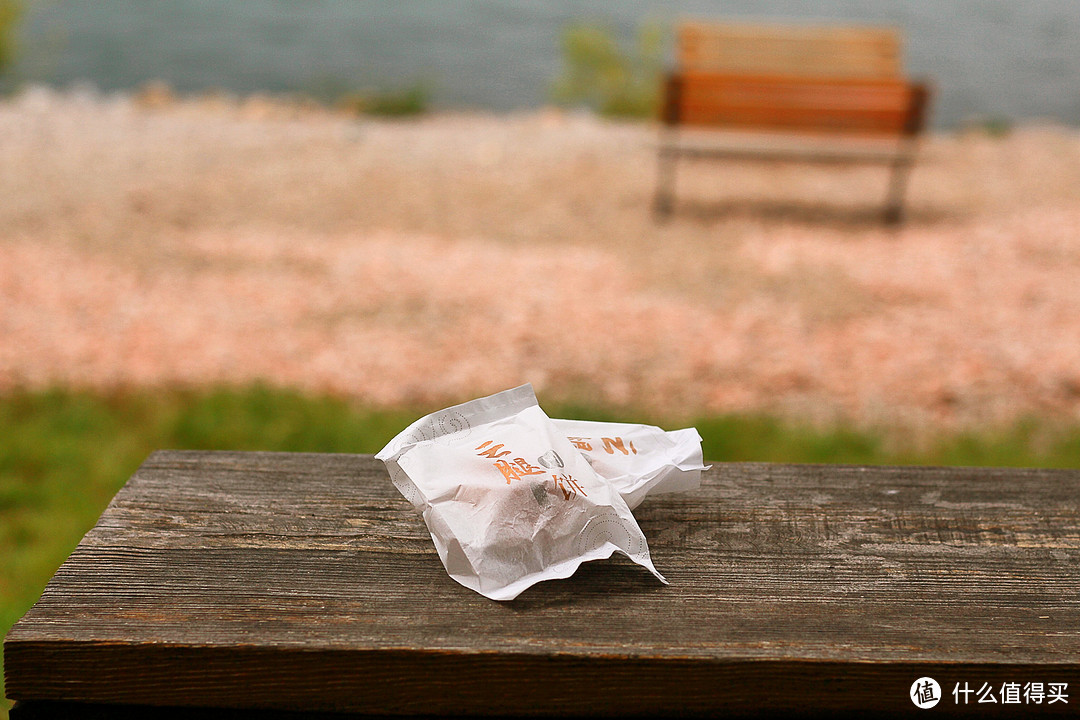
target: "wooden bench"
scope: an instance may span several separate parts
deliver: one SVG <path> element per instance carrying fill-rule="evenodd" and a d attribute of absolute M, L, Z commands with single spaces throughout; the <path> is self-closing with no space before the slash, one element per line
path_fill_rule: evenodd
<path fill-rule="evenodd" d="M 933 677 L 942 688 L 938 713 L 962 710 L 984 717 L 974 695 L 958 707 L 953 690 L 994 688 L 993 717 L 1077 712 L 1080 685 L 1080 472 L 1044 470 L 718 464 L 704 474 L 699 492 L 652 497 L 635 511 L 667 587 L 624 558 L 586 564 L 568 580 L 540 583 L 509 604 L 490 601 L 449 579 L 421 519 L 392 486 L 383 465 L 370 456 L 157 451 L 138 470 L 49 583 L 38 603 L 12 628 L 4 643 L 7 695 L 18 701 L 12 720 L 46 717 L 178 717 L 145 706 L 226 708 L 197 717 L 291 717 L 290 712 L 332 711 L 378 715 L 706 715 L 803 711 L 916 712 L 909 693 L 917 678 Z M 1003 704 L 999 697 L 1007 683 L 1067 684 L 1068 702 Z"/>
<path fill-rule="evenodd" d="M 892 169 L 885 210 L 886 222 L 900 221 L 906 181 L 917 151 L 916 141 L 926 122 L 928 85 L 902 78 L 900 38 L 895 31 L 883 28 L 786 26 L 686 23 L 678 28 L 677 70 L 669 75 L 664 86 L 658 180 L 654 208 L 660 217 L 671 214 L 674 203 L 677 159 L 682 155 L 820 162 L 867 162 L 888 164 Z M 703 128 L 726 131 L 721 137 L 714 132 L 706 142 L 685 142 L 682 130 Z"/>

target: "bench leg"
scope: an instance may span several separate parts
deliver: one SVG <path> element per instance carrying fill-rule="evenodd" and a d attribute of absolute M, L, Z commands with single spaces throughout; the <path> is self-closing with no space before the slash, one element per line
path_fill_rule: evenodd
<path fill-rule="evenodd" d="M 660 219 L 667 219 L 673 212 L 676 177 L 676 163 L 678 151 L 674 144 L 673 134 L 666 134 L 662 137 L 658 157 L 657 182 L 653 210 L 655 215 Z"/>
<path fill-rule="evenodd" d="M 892 163 L 888 194 L 884 216 L 885 223 L 893 225 L 899 224 L 903 216 L 903 201 L 909 174 L 915 158 L 916 146 L 914 140 L 908 140 L 904 145 Z"/>

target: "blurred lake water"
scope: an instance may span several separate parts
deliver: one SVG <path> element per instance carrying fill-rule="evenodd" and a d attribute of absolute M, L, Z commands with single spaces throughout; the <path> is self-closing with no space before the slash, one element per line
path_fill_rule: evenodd
<path fill-rule="evenodd" d="M 910 74 L 932 78 L 937 89 L 933 117 L 937 127 L 953 127 L 967 122 L 1049 120 L 1080 126 L 1080 0 L 819 0 L 811 4 L 801 0 L 625 0 L 615 3 L 592 0 L 410 0 L 406 2 L 367 0 L 28 0 L 30 7 L 21 28 L 21 58 L 6 82 L 35 82 L 61 86 L 85 80 L 105 91 L 129 89 L 159 78 L 185 93 L 217 88 L 235 92 L 300 92 L 327 97 L 349 90 L 370 89 L 389 90 L 425 82 L 437 107 L 507 110 L 538 107 L 549 101 L 548 86 L 560 67 L 560 34 L 567 22 L 594 19 L 608 24 L 629 41 L 642 20 L 673 26 L 680 17 L 870 23 L 897 26 L 906 36 L 906 65 Z"/>

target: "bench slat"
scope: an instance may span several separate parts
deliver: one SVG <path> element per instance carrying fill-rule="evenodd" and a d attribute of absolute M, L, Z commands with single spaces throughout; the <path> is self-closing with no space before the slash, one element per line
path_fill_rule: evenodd
<path fill-rule="evenodd" d="M 746 24 L 719 24 L 699 22 L 685 22 L 678 30 L 679 64 L 682 69 L 688 71 L 877 79 L 898 78 L 901 74 L 901 42 L 899 33 L 891 28 L 846 26 L 834 27 L 802 26 L 773 26 Z"/>
<path fill-rule="evenodd" d="M 899 80 L 875 80 L 795 79 L 778 76 L 746 76 L 706 73 L 684 73 L 676 77 L 676 122 L 688 125 L 762 129 L 805 132 L 836 132 L 878 135 L 898 135 L 911 131 L 913 100 L 919 86 Z"/>

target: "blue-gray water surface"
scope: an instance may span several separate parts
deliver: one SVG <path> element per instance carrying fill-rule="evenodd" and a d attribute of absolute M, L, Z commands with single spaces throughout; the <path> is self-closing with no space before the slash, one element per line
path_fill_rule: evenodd
<path fill-rule="evenodd" d="M 936 90 L 933 117 L 937 127 L 953 127 L 967 122 L 1049 120 L 1080 126 L 1080 0 L 699 0 L 603 2 L 599 0 L 402 0 L 33 0 L 20 28 L 20 58 L 6 82 L 37 82 L 60 86 L 85 80 L 105 91 L 131 89 L 153 79 L 165 80 L 182 93 L 217 88 L 239 93 L 262 91 L 328 95 L 349 89 L 391 89 L 423 83 L 431 89 L 436 106 L 506 110 L 535 107 L 549 102 L 549 86 L 561 67 L 559 36 L 568 22 L 593 19 L 608 24 L 629 41 L 642 20 L 672 26 L 682 17 L 746 20 L 783 20 L 886 24 L 903 29 L 908 74 L 932 79 Z"/>

